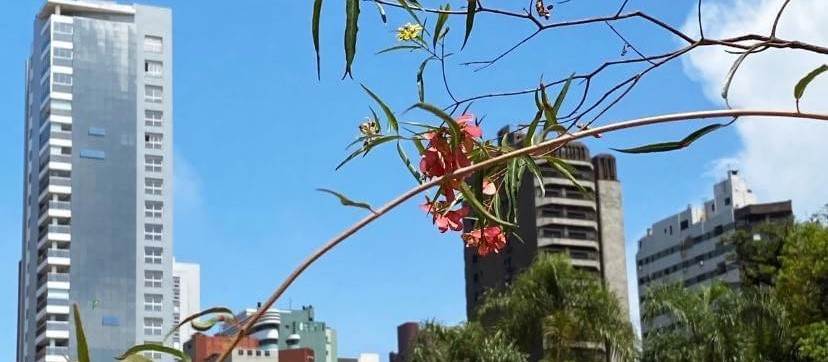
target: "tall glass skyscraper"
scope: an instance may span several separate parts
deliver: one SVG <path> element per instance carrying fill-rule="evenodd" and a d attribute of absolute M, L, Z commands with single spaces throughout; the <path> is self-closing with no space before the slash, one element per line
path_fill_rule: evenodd
<path fill-rule="evenodd" d="M 135 343 L 160 342 L 172 325 L 173 312 L 172 239 L 172 46 L 171 13 L 170 9 L 98 1 L 48 0 L 35 18 L 32 48 L 26 65 L 25 158 L 22 253 L 19 270 L 18 362 L 65 362 L 64 355 L 76 356 L 70 305 L 79 304 L 92 356 L 95 361 L 111 360 Z M 156 360 L 168 359 L 159 355 L 149 355 Z"/>

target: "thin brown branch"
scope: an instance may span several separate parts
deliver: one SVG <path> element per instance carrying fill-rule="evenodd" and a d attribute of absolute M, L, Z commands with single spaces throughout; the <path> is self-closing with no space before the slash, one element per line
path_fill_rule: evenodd
<path fill-rule="evenodd" d="M 785 1 L 781 7 L 776 15 L 775 20 L 774 20 L 771 32 L 770 37 L 775 38 L 776 36 L 778 25 L 783 14 L 786 8 L 790 2 L 790 0 L 785 0 Z"/>
<path fill-rule="evenodd" d="M 327 242 L 308 257 L 285 279 L 279 287 L 251 317 L 242 326 L 231 344 L 227 346 L 217 360 L 221 361 L 227 358 L 243 337 L 250 331 L 252 327 L 274 304 L 279 298 L 307 268 L 343 241 L 382 216 L 411 198 L 441 183 L 444 178 L 457 178 L 520 156 L 542 154 L 562 145 L 581 138 L 599 135 L 620 130 L 664 123 L 690 120 L 729 117 L 759 116 L 764 117 L 785 117 L 828 121 L 828 114 L 818 114 L 783 111 L 759 110 L 714 110 L 656 116 L 615 123 L 599 127 L 588 129 L 572 134 L 565 134 L 555 139 L 549 140 L 494 157 L 467 167 L 462 168 L 441 178 L 436 178 L 415 187 L 409 190 L 367 216 Z"/>
<path fill-rule="evenodd" d="M 604 22 L 612 31 L 614 33 L 624 42 L 625 46 L 631 49 L 642 59 L 647 61 L 652 64 L 654 64 L 652 60 L 648 60 L 647 57 L 634 46 L 609 22 Z"/>
<path fill-rule="evenodd" d="M 703 39 L 705 38 L 704 33 L 704 31 L 702 21 L 702 0 L 698 0 L 697 3 L 697 20 L 700 38 Z"/>

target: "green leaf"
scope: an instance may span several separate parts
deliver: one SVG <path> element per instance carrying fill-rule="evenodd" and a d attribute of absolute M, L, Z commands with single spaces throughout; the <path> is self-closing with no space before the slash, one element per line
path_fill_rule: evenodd
<path fill-rule="evenodd" d="M 356 53 L 356 47 L 358 28 L 358 20 L 360 12 L 359 4 L 361 0 L 346 0 L 346 21 L 344 41 L 344 45 L 346 61 L 346 66 L 345 73 L 342 78 L 349 76 L 353 79 L 352 70 L 352 66 Z"/>
<path fill-rule="evenodd" d="M 385 24 L 387 24 L 387 18 L 386 13 L 381 3 L 380 3 L 376 1 L 374 2 L 377 7 L 379 13 L 381 17 L 382 22 Z"/>
<path fill-rule="evenodd" d="M 810 72 L 805 76 L 795 85 L 794 90 L 794 96 L 796 100 L 797 104 L 797 109 L 800 100 L 803 96 L 805 91 L 808 86 L 816 77 L 825 72 L 828 71 L 828 64 L 824 64 Z"/>
<path fill-rule="evenodd" d="M 381 99 L 365 85 L 361 84 L 362 88 L 379 104 L 383 111 L 386 116 L 388 123 L 388 128 L 396 133 L 399 133 L 399 128 L 397 119 L 392 111 L 382 99 Z"/>
<path fill-rule="evenodd" d="M 377 55 L 398 50 L 407 50 L 412 51 L 420 48 L 419 46 L 411 45 L 396 45 L 398 46 L 393 46 L 380 51 L 375 54 L 376 55 Z"/>
<path fill-rule="evenodd" d="M 177 325 L 164 336 L 163 340 L 165 340 L 181 327 L 192 321 L 193 328 L 199 331 L 206 331 L 219 322 L 226 321 L 233 321 L 234 319 L 233 311 L 224 307 L 214 307 L 199 312 L 195 314 L 188 316 L 177 324 Z M 196 319 L 206 315 L 210 315 L 212 314 L 218 314 L 218 316 L 206 322 L 199 323 Z"/>
<path fill-rule="evenodd" d="M 418 24 L 422 26 L 423 25 L 422 21 L 420 21 L 419 17 L 415 14 L 412 8 L 408 3 L 408 1 L 404 0 L 398 0 L 398 1 L 405 9 L 409 14 Z M 421 8 L 417 2 L 416 1 L 412 1 L 412 3 L 417 4 L 417 6 Z"/>
<path fill-rule="evenodd" d="M 474 196 L 474 192 L 467 187 L 469 186 L 463 183 L 460 188 L 463 198 L 472 208 L 478 216 L 481 216 L 488 220 L 492 221 L 503 226 L 510 227 L 516 227 L 516 225 L 503 220 L 490 213 L 482 203 Z"/>
<path fill-rule="evenodd" d="M 79 307 L 77 304 L 73 304 L 73 313 L 75 329 L 76 339 L 76 346 L 78 357 L 78 362 L 90 362 L 90 358 L 88 345 L 80 314 Z"/>
<path fill-rule="evenodd" d="M 419 101 L 424 103 L 424 84 L 423 73 L 425 69 L 428 62 L 434 59 L 434 57 L 429 57 L 422 62 L 417 73 L 417 81 Z"/>
<path fill-rule="evenodd" d="M 525 160 L 526 167 L 534 176 L 538 182 L 541 187 L 541 196 L 545 198 L 545 190 L 543 182 L 542 174 L 540 169 L 532 157 L 528 156 L 522 156 Z"/>
<path fill-rule="evenodd" d="M 554 168 L 566 178 L 584 195 L 591 198 L 591 193 L 582 186 L 578 181 L 572 174 L 575 168 L 561 159 L 551 156 L 547 156 L 546 159 L 550 165 Z"/>
<path fill-rule="evenodd" d="M 546 132 L 559 125 L 557 121 L 559 111 L 567 94 L 574 76 L 574 72 L 567 80 L 564 84 L 561 90 L 557 96 L 555 101 L 551 108 L 551 112 L 553 117 L 552 119 L 547 119 L 544 127 L 544 131 Z"/>
<path fill-rule="evenodd" d="M 399 141 L 397 143 L 397 149 L 399 156 L 404 164 L 405 164 L 408 170 L 418 183 L 422 183 L 422 179 L 420 174 L 412 164 L 406 154 Z"/>
<path fill-rule="evenodd" d="M 671 151 L 688 147 L 695 141 L 705 135 L 730 124 L 730 123 L 726 124 L 714 124 L 706 126 L 692 133 L 680 141 L 663 142 L 627 149 L 618 149 L 612 148 L 613 150 L 624 153 L 638 154 L 643 153 L 650 153 Z"/>
<path fill-rule="evenodd" d="M 322 188 L 318 188 L 315 190 L 331 194 L 335 196 L 340 200 L 341 204 L 345 206 L 356 207 L 366 209 L 372 212 L 372 213 L 376 213 L 369 204 L 362 202 L 356 202 L 351 200 L 342 194 L 338 192 L 331 190 Z"/>
<path fill-rule="evenodd" d="M 474 25 L 474 20 L 477 10 L 477 0 L 468 0 L 468 5 L 466 19 L 466 27 L 463 45 L 461 47 L 462 50 L 465 47 L 471 33 L 472 29 Z"/>
<path fill-rule="evenodd" d="M 379 145 L 390 141 L 402 138 L 401 136 L 397 135 L 389 135 L 387 136 L 373 137 L 366 141 L 366 144 L 362 147 L 353 152 L 335 168 L 337 170 L 353 159 L 362 154 L 365 156 L 370 150 Z"/>
<path fill-rule="evenodd" d="M 130 355 L 123 359 L 123 362 L 152 362 L 154 361 L 140 354 L 132 354 L 134 355 Z"/>
<path fill-rule="evenodd" d="M 451 141 L 452 149 L 456 149 L 457 143 L 460 137 L 461 130 L 459 126 L 455 120 L 449 115 L 436 106 L 426 103 L 420 102 L 409 108 L 409 110 L 413 108 L 419 108 L 433 114 L 439 118 L 445 123 L 446 123 L 450 131 L 451 135 Z"/>
<path fill-rule="evenodd" d="M 321 80 L 321 69 L 320 50 L 319 31 L 321 10 L 322 6 L 323 0 L 315 0 L 313 7 L 312 30 L 313 41 L 316 55 L 317 75 L 319 80 Z"/>
<path fill-rule="evenodd" d="M 130 356 L 138 354 L 144 352 L 158 352 L 170 355 L 179 359 L 184 362 L 190 362 L 190 357 L 182 351 L 171 347 L 155 343 L 144 343 L 146 344 L 138 345 L 134 346 L 129 349 L 121 356 L 115 358 L 122 361 L 126 359 Z"/>
<path fill-rule="evenodd" d="M 545 130 L 548 128 L 551 122 L 557 123 L 557 118 L 553 111 L 552 106 L 549 102 L 548 95 L 547 97 L 546 89 L 545 85 L 541 84 L 540 88 L 541 100 L 541 104 L 544 114 L 545 120 L 543 129 Z"/>
<path fill-rule="evenodd" d="M 436 50 L 436 45 L 440 37 L 443 28 L 448 19 L 449 14 L 445 12 L 441 12 L 438 16 L 435 26 L 433 34 L 432 45 Z M 450 5 L 448 2 L 445 6 L 441 6 L 440 10 L 446 11 L 450 11 Z"/>
<path fill-rule="evenodd" d="M 527 133 L 524 139 L 523 146 L 531 146 L 534 142 L 534 136 L 540 120 L 542 117 L 542 111 L 537 111 L 535 116 L 528 126 Z"/>

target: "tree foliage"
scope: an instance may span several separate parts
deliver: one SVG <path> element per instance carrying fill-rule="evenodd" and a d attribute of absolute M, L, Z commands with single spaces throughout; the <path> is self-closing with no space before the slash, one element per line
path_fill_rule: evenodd
<path fill-rule="evenodd" d="M 527 362 L 527 356 L 517 348 L 516 344 L 501 332 L 488 330 L 478 323 L 472 322 L 452 327 L 444 326 L 435 322 L 428 322 L 423 325 L 416 338 L 412 353 L 407 362 Z"/>

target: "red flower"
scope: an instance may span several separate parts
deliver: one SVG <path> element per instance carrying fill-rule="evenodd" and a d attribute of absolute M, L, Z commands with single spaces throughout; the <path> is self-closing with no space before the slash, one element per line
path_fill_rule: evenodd
<path fill-rule="evenodd" d="M 461 129 L 466 136 L 472 138 L 477 138 L 482 136 L 482 129 L 474 124 L 475 116 L 470 114 L 465 114 L 461 116 L 455 121 L 460 125 Z"/>
<path fill-rule="evenodd" d="M 499 226 L 489 226 L 481 229 L 476 229 L 468 233 L 464 233 L 461 237 L 466 243 L 466 247 L 477 247 L 478 255 L 485 256 L 493 252 L 498 253 L 506 246 L 506 236 L 501 227 Z"/>
<path fill-rule="evenodd" d="M 448 203 L 439 201 L 432 202 L 427 202 L 421 205 L 421 209 L 433 215 L 433 222 L 442 234 L 450 229 L 454 231 L 459 231 L 463 230 L 463 218 L 469 214 L 469 207 L 464 206 L 457 210 L 445 211 Z"/>

